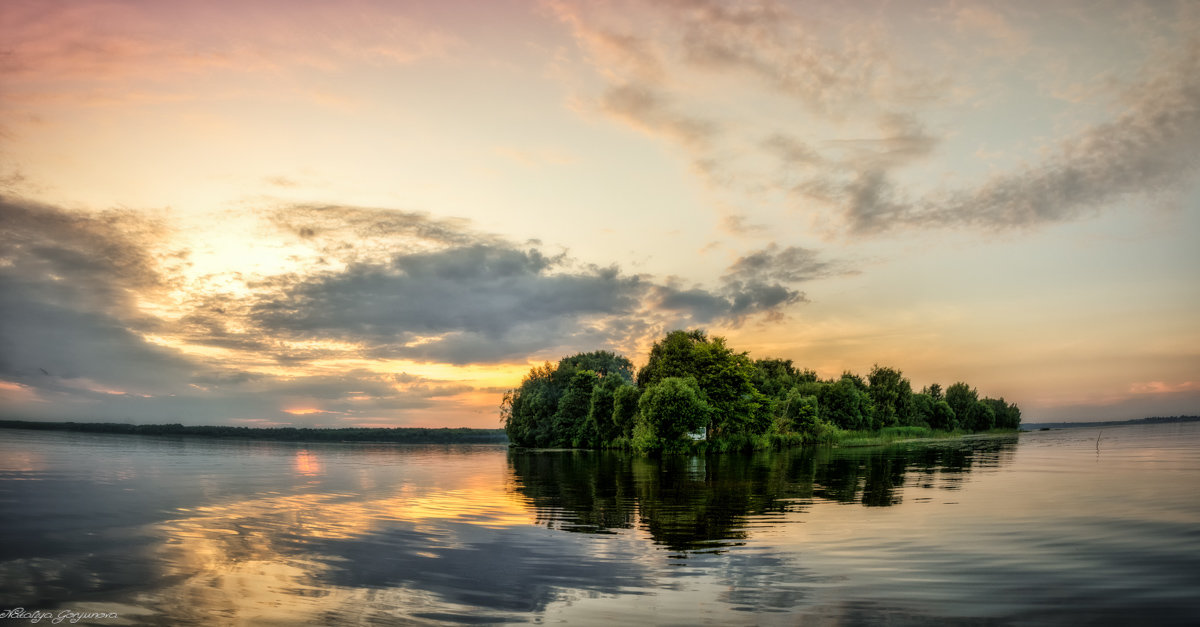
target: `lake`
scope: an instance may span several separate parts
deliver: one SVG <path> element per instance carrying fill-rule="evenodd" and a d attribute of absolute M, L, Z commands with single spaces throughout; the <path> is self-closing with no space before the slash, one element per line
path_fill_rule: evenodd
<path fill-rule="evenodd" d="M 420 446 L 271 443 L 2 430 L 0 441 L 0 614 L 21 607 L 25 613 L 93 612 L 108 616 L 77 624 L 495 624 L 499 623 L 640 624 L 1200 624 L 1200 422 L 1065 430 L 864 448 L 659 459 L 587 452 L 513 452 L 502 446 Z"/>

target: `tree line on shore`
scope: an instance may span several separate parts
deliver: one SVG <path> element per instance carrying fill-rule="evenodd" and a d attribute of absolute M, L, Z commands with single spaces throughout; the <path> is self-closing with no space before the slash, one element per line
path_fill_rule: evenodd
<path fill-rule="evenodd" d="M 631 360 L 608 351 L 581 353 L 533 368 L 518 387 L 503 394 L 500 414 L 510 441 L 517 446 L 547 448 L 629 448 L 639 451 L 687 452 L 698 447 L 722 451 L 801 445 L 837 439 L 840 434 L 906 427 L 916 434 L 925 430 L 973 432 L 1020 427 L 1020 409 L 1002 399 L 983 398 L 967 383 L 957 382 L 944 389 L 936 383 L 916 392 L 900 370 L 876 365 L 866 377 L 847 372 L 836 378 L 820 379 L 814 371 L 795 367 L 790 359 L 756 359 L 728 347 L 723 337 L 709 337 L 702 330 L 676 330 L 654 343 L 645 366 L 635 372 Z"/>
<path fill-rule="evenodd" d="M 448 428 L 296 428 L 292 427 L 256 428 L 237 426 L 187 426 L 180 424 L 159 424 L 141 425 L 122 423 L 40 422 L 32 421 L 0 420 L 0 428 L 7 428 L 159 436 L 184 436 L 298 442 L 346 442 L 418 444 L 503 443 L 507 441 L 505 433 L 498 429 Z"/>

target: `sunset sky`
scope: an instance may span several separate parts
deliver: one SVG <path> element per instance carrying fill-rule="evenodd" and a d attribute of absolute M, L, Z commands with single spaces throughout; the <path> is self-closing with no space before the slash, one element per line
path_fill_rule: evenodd
<path fill-rule="evenodd" d="M 963 381 L 1020 405 L 1025 421 L 1113 419 L 1200 412 L 1200 2 L 708 2 L 704 0 L 409 2 L 7 0 L 0 4 L 0 418 L 271 426 L 499 426 L 497 404 L 532 365 L 584 350 L 613 349 L 641 365 L 651 342 L 672 328 L 703 328 L 753 357 L 783 357 L 828 377 L 890 364 L 916 386 Z"/>

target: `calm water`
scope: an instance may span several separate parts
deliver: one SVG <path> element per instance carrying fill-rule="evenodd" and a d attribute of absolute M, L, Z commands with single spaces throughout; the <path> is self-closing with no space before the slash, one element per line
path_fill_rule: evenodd
<path fill-rule="evenodd" d="M 1200 423 L 1045 432 L 888 448 L 664 459 L 568 452 L 516 453 L 494 446 L 417 447 L 271 444 L 3 430 L 0 439 L 0 610 L 115 612 L 96 624 L 385 624 L 396 623 L 747 624 L 1199 624 L 1200 611 Z"/>

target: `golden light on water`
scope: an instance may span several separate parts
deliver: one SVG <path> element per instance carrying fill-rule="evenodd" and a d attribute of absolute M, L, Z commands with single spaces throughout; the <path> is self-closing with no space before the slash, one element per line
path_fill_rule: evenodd
<path fill-rule="evenodd" d="M 294 460 L 294 468 L 298 474 L 306 476 L 315 476 L 321 474 L 323 467 L 318 457 L 306 450 L 301 450 L 296 453 Z"/>
<path fill-rule="evenodd" d="M 409 473 L 427 471 L 418 465 L 396 467 L 398 484 L 390 490 L 383 488 L 386 474 L 365 471 L 352 480 L 359 488 L 346 493 L 317 489 L 338 463 L 325 459 L 330 451 L 299 449 L 291 455 L 291 468 L 303 492 L 295 494 L 267 494 L 210 505 L 180 508 L 177 517 L 157 525 L 153 533 L 164 538 L 156 550 L 162 563 L 168 565 L 166 580 L 178 582 L 162 591 L 159 600 L 234 616 L 243 624 L 302 622 L 331 611 L 342 611 L 364 600 L 367 591 L 324 583 L 338 564 L 312 559 L 304 546 L 316 542 L 386 542 L 386 533 L 399 527 L 427 536 L 431 541 L 415 554 L 424 559 L 436 559 L 441 549 L 458 546 L 445 526 L 461 523 L 492 530 L 536 524 L 536 516 L 525 500 L 511 489 L 511 480 L 500 458 L 472 466 L 473 461 L 446 473 L 437 473 L 435 481 L 410 482 L 404 479 Z M 364 451 L 365 461 L 386 468 L 397 459 L 392 452 L 375 453 Z M 386 591 L 397 608 L 422 600 L 407 598 L 414 593 L 399 589 Z"/>

